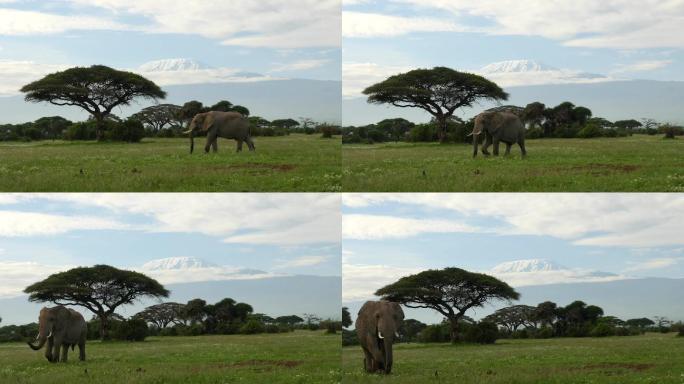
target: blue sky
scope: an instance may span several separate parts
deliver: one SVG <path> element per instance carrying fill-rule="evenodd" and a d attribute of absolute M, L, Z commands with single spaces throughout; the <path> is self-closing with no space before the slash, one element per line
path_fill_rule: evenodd
<path fill-rule="evenodd" d="M 0 4 L 0 70 L 0 95 L 15 95 L 20 86 L 45 74 L 76 65 L 103 64 L 118 68 L 136 71 L 143 64 L 154 61 L 181 58 L 194 60 L 206 66 L 200 72 L 187 74 L 195 83 L 244 80 L 238 72 L 253 72 L 263 75 L 250 81 L 278 78 L 300 78 L 326 80 L 340 80 L 340 0 L 295 0 L 267 3 L 255 0 L 199 0 L 177 1 L 133 0 L 61 0 L 48 2 L 33 0 L 2 0 Z M 162 85 L 173 84 L 173 80 L 156 73 L 142 73 Z"/>
<path fill-rule="evenodd" d="M 340 229 L 339 196 L 312 194 L 99 194 L 10 195 L 0 196 L 0 298 L 18 296 L 25 286 L 55 272 L 76 266 L 102 263 L 145 272 L 165 283 L 173 283 L 299 275 L 340 276 Z M 144 264 L 154 260 L 179 257 L 197 259 L 206 264 L 193 271 L 168 271 L 146 270 Z M 245 272 L 244 269 L 254 269 L 262 272 Z"/>
<path fill-rule="evenodd" d="M 460 70 L 478 72 L 488 64 L 511 60 L 532 60 L 545 65 L 548 71 L 532 78 L 521 78 L 515 74 L 499 75 L 493 79 L 503 85 L 523 85 L 531 80 L 538 84 L 579 81 L 569 79 L 571 74 L 589 73 L 602 75 L 601 81 L 633 79 L 684 80 L 683 50 L 684 40 L 680 32 L 681 19 L 684 14 L 684 1 L 677 0 L 665 2 L 654 0 L 639 2 L 624 0 L 605 2 L 592 1 L 492 0 L 469 1 L 461 0 L 345 0 L 343 8 L 343 58 L 345 97 L 355 99 L 363 88 L 392 74 L 418 67 L 448 66 Z"/>
<path fill-rule="evenodd" d="M 372 299 L 375 290 L 404 276 L 432 268 L 455 267 L 492 274 L 515 286 L 539 285 L 556 283 L 595 282 L 647 277 L 684 278 L 684 239 L 681 235 L 684 213 L 684 197 L 662 194 L 496 194 L 346 194 L 343 199 L 343 302 Z M 548 272 L 524 272 L 502 269 L 511 261 L 541 259 L 555 269 Z"/>

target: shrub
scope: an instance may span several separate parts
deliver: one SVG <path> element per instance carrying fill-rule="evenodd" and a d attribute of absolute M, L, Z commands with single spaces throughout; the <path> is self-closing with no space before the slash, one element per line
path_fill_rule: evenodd
<path fill-rule="evenodd" d="M 116 324 L 112 329 L 110 335 L 114 340 L 133 341 L 143 341 L 149 334 L 148 324 L 143 319 L 131 319 L 118 322 Z"/>
<path fill-rule="evenodd" d="M 113 124 L 110 129 L 106 132 L 105 136 L 107 140 L 129 142 L 129 143 L 140 142 L 145 136 L 145 130 L 143 124 L 138 120 L 130 118 L 122 122 Z"/>
<path fill-rule="evenodd" d="M 527 339 L 529 338 L 529 334 L 527 330 L 525 329 L 520 330 L 514 331 L 511 335 L 512 338 L 515 339 Z"/>
<path fill-rule="evenodd" d="M 593 138 L 602 136 L 602 131 L 601 129 L 598 125 L 590 123 L 588 124 L 587 124 L 577 133 L 577 137 L 582 138 Z"/>
<path fill-rule="evenodd" d="M 601 337 L 612 336 L 616 333 L 615 332 L 614 328 L 608 324 L 604 323 L 599 323 L 590 331 L 589 335 L 593 337 Z"/>
<path fill-rule="evenodd" d="M 549 327 L 542 327 L 536 332 L 535 337 L 537 338 L 544 339 L 551 338 L 555 335 L 554 334 L 553 328 Z"/>
<path fill-rule="evenodd" d="M 168 327 L 159 330 L 159 335 L 162 336 L 178 336 L 177 328 L 175 327 Z"/>
<path fill-rule="evenodd" d="M 412 128 L 410 132 L 411 141 L 416 142 L 431 142 L 436 140 L 436 134 L 435 127 L 431 124 L 420 124 Z"/>
<path fill-rule="evenodd" d="M 678 335 L 676 336 L 680 337 L 684 337 L 684 328 L 680 328 L 678 332 Z"/>
<path fill-rule="evenodd" d="M 467 342 L 483 344 L 494 344 L 499 337 L 498 328 L 495 323 L 483 321 L 469 327 L 465 334 L 465 341 Z"/>
<path fill-rule="evenodd" d="M 344 346 L 359 345 L 358 336 L 355 330 L 350 331 L 348 330 L 344 330 L 343 328 L 342 333 L 342 345 Z"/>
<path fill-rule="evenodd" d="M 450 330 L 448 324 L 435 324 L 433 325 L 429 325 L 419 333 L 418 338 L 419 342 L 424 343 L 431 343 L 450 342 Z"/>
<path fill-rule="evenodd" d="M 64 139 L 73 141 L 76 140 L 96 140 L 96 128 L 94 122 L 80 122 L 71 125 L 67 128 L 64 134 Z"/>
<path fill-rule="evenodd" d="M 280 333 L 281 331 L 280 327 L 278 325 L 274 324 L 269 324 L 264 327 L 264 331 L 267 333 Z"/>
<path fill-rule="evenodd" d="M 628 328 L 622 327 L 616 327 L 614 330 L 614 335 L 617 336 L 630 336 L 631 334 L 630 330 Z"/>
<path fill-rule="evenodd" d="M 525 135 L 527 139 L 535 139 L 542 138 L 544 133 L 541 127 L 532 127 L 527 130 Z"/>
<path fill-rule="evenodd" d="M 246 322 L 240 329 L 240 333 L 243 334 L 252 334 L 263 333 L 264 331 L 264 325 L 260 322 L 254 319 L 251 319 Z"/>

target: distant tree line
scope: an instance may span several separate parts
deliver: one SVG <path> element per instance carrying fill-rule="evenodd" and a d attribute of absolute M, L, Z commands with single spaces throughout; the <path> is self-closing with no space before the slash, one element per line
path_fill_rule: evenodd
<path fill-rule="evenodd" d="M 212 305 L 198 298 L 184 304 L 168 302 L 151 305 L 127 319 L 115 312 L 118 308 L 145 297 L 159 299 L 168 297 L 169 293 L 158 281 L 138 272 L 118 269 L 107 265 L 96 265 L 92 267 L 80 267 L 53 274 L 27 287 L 24 292 L 29 294 L 29 301 L 82 307 L 94 314 L 88 325 L 88 339 L 143 341 L 149 335 L 168 336 L 214 334 L 246 334 L 288 332 L 296 329 L 325 330 L 329 333 L 334 333 L 342 329 L 342 322 L 332 319 L 324 320 L 313 314 L 280 316 L 275 318 L 259 313 L 254 313 L 251 305 L 226 298 Z M 37 336 L 38 324 L 33 323 L 25 325 L 0 327 L 0 341 L 26 341 Z"/>
<path fill-rule="evenodd" d="M 586 107 L 576 106 L 569 102 L 564 102 L 554 107 L 546 107 L 543 103 L 535 102 L 523 107 L 505 106 L 489 109 L 516 113 L 527 127 L 526 138 L 530 139 L 545 138 L 576 138 L 623 137 L 638 134 L 654 135 L 663 134 L 667 138 L 684 135 L 684 127 L 666 123 L 659 123 L 652 119 L 610 121 L 600 117 L 592 117 L 592 111 Z M 474 126 L 474 117 L 465 121 L 453 115 L 440 122 L 433 118 L 429 123 L 416 124 L 402 118 L 386 119 L 374 124 L 362 126 L 347 126 L 342 128 L 342 142 L 348 144 L 361 143 L 368 144 L 390 142 L 445 142 L 470 143 L 472 139 L 470 135 Z"/>

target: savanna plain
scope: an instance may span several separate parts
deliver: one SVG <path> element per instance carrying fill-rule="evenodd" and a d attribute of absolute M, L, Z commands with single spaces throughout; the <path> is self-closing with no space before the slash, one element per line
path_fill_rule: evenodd
<path fill-rule="evenodd" d="M 189 139 L 173 138 L 146 138 L 140 143 L 44 141 L 25 143 L 12 142 L 0 143 L 0 191 L 40 192 L 44 191 L 97 192 L 115 191 L 120 192 L 211 192 L 294 191 L 335 192 L 341 190 L 340 138 L 325 139 L 318 135 L 293 134 L 281 137 L 259 137 L 255 139 L 257 151 L 235 153 L 235 141 L 220 139 L 218 153 L 203 154 L 204 139 L 200 138 L 194 155 L 189 155 Z"/>
<path fill-rule="evenodd" d="M 69 363 L 50 364 L 46 361 L 42 351 L 34 352 L 24 343 L 0 344 L 0 383 L 33 383 L 56 382 L 83 383 L 298 383 L 340 383 L 340 347 L 341 339 L 339 335 L 328 335 L 321 331 L 301 330 L 284 334 L 238 335 L 220 335 L 185 337 L 148 337 L 145 342 L 87 342 L 87 362 L 78 362 L 78 353 L 71 353 Z"/>
<path fill-rule="evenodd" d="M 342 176 L 343 191 L 352 192 L 368 191 L 387 192 L 497 192 L 501 191 L 512 192 L 534 191 L 555 192 L 619 192 L 623 191 L 684 192 L 684 139 L 664 139 L 660 136 L 634 135 L 629 137 L 584 139 L 556 139 L 550 138 L 527 140 L 528 156 L 522 160 L 518 146 L 513 146 L 510 156 L 484 157 L 480 154 L 473 159 L 471 145 L 463 144 L 415 143 L 345 144 L 342 150 L 343 165 Z M 502 143 L 502 155 L 505 147 Z"/>
<path fill-rule="evenodd" d="M 684 383 L 684 361 L 681 357 L 684 352 L 684 339 L 673 334 L 647 333 L 645 335 L 628 337 L 585 338 L 519 339 L 498 340 L 494 345 L 465 345 L 408 343 L 394 345 L 394 366 L 390 375 L 370 374 L 363 372 L 363 353 L 360 347 L 344 347 L 343 352 L 343 383 L 504 383 Z"/>

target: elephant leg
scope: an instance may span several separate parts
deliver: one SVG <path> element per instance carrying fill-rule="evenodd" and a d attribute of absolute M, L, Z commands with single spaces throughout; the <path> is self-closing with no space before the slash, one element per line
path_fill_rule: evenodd
<path fill-rule="evenodd" d="M 249 150 L 250 151 L 255 151 L 255 146 L 251 137 L 247 137 L 246 140 Z"/>
<path fill-rule="evenodd" d="M 78 346 L 79 348 L 79 359 L 80 361 L 84 361 L 86 360 L 85 347 L 85 340 L 81 341 L 80 341 Z"/>
<path fill-rule="evenodd" d="M 483 154 L 487 156 L 490 154 L 488 150 L 488 149 L 491 144 L 491 138 L 492 137 L 486 136 L 483 142 L 482 151 Z"/>
<path fill-rule="evenodd" d="M 210 148 L 217 139 L 217 137 L 215 133 L 211 133 L 211 132 L 207 134 L 207 135 L 205 147 L 205 153 L 209 153 Z"/>
<path fill-rule="evenodd" d="M 63 344 L 61 350 L 61 359 L 59 359 L 63 362 L 67 362 L 68 358 L 68 350 L 69 346 L 67 344 Z"/>
<path fill-rule="evenodd" d="M 212 142 L 212 151 L 215 153 L 217 153 L 218 147 L 217 148 L 218 137 L 216 137 Z"/>
<path fill-rule="evenodd" d="M 519 144 L 521 151 L 523 157 L 525 157 L 527 154 L 524 141 L 520 141 Z"/>
<path fill-rule="evenodd" d="M 510 152 L 512 145 L 511 143 L 506 143 L 506 145 L 505 156 L 511 155 L 510 154 Z"/>
<path fill-rule="evenodd" d="M 495 138 L 493 140 L 493 152 L 494 156 L 498 156 L 499 154 L 499 140 Z"/>
<path fill-rule="evenodd" d="M 61 344 L 61 340 L 54 340 L 53 343 L 52 349 L 51 362 L 55 363 L 59 361 Z"/>
<path fill-rule="evenodd" d="M 373 358 L 371 353 L 365 349 L 364 350 L 364 356 L 365 354 L 364 361 L 364 367 L 365 371 L 371 373 L 375 371 L 374 367 Z"/>
<path fill-rule="evenodd" d="M 45 351 L 45 356 L 48 361 L 52 362 L 53 360 L 52 355 L 53 357 L 53 340 L 52 338 L 48 338 L 48 339 Z"/>
<path fill-rule="evenodd" d="M 237 141 L 237 145 L 236 152 L 240 152 L 242 151 L 243 141 L 244 140 L 239 139 L 235 140 Z"/>

